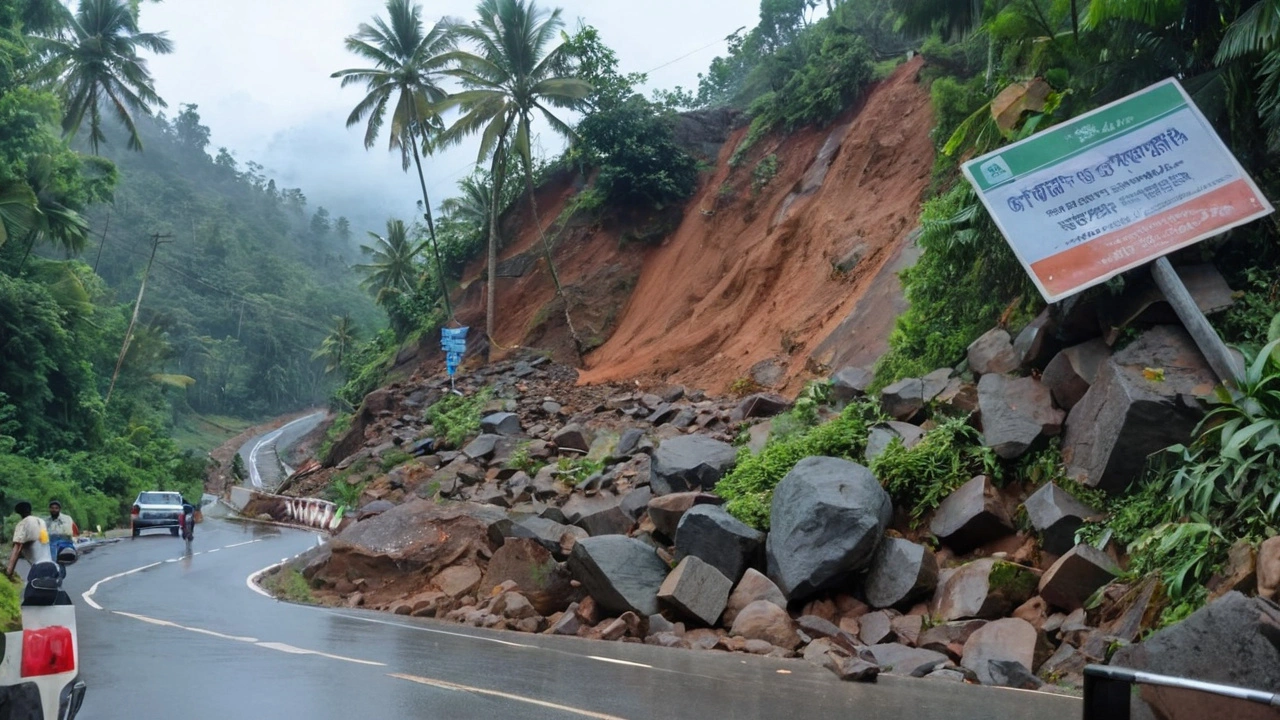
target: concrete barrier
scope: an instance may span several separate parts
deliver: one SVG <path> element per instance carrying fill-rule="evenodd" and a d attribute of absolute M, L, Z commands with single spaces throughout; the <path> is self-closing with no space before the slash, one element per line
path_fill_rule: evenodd
<path fill-rule="evenodd" d="M 242 516 L 258 519 L 265 515 L 274 522 L 332 532 L 336 528 L 340 518 L 337 505 L 331 502 L 314 498 L 300 498 L 280 496 L 241 486 L 231 488 L 227 504 Z"/>

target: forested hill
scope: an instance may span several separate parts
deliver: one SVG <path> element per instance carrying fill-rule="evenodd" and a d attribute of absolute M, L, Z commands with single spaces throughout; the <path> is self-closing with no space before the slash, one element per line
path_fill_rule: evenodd
<path fill-rule="evenodd" d="M 162 236 L 143 303 L 130 362 L 160 362 L 165 373 L 193 378 L 185 400 L 197 412 L 254 418 L 326 401 L 325 363 L 311 358 L 339 316 L 348 315 L 367 334 L 384 321 L 350 265 L 359 261 L 359 236 L 344 218 L 321 207 L 309 207 L 302 189 L 278 188 L 265 169 L 251 161 L 242 166 L 224 148 L 212 157 L 209 150 L 210 129 L 202 125 L 195 106 L 186 105 L 171 121 L 140 117 L 138 125 L 145 152 L 128 151 L 122 141 L 102 146 L 101 153 L 117 165 L 119 177 L 112 204 L 95 206 L 87 213 L 93 232 L 82 259 L 96 269 L 121 303 L 134 300 L 156 235 Z M 161 358 L 146 359 L 149 341 Z"/>

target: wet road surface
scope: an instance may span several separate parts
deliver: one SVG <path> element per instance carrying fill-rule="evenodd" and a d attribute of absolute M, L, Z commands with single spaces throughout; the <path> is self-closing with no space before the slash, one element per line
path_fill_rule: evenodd
<path fill-rule="evenodd" d="M 245 582 L 251 574 L 315 545 L 318 536 L 308 532 L 211 518 L 200 526 L 189 554 L 182 541 L 160 533 L 98 547 L 68 571 L 67 587 L 78 605 L 82 676 L 89 684 L 82 720 L 148 719 L 225 720 L 232 718 L 629 718 L 835 718 L 923 720 L 944 718 L 1064 720 L 1081 716 L 1078 700 L 1043 694 L 888 677 L 875 684 L 842 683 L 830 673 L 805 663 L 707 651 L 699 652 L 472 629 L 455 625 L 361 611 L 310 608 L 278 602 L 254 591 Z"/>
<path fill-rule="evenodd" d="M 245 484 L 253 488 L 272 490 L 285 479 L 279 458 L 279 454 L 292 446 L 321 423 L 327 415 L 321 411 L 297 419 L 271 432 L 254 437 L 244 444 L 238 452 L 250 475 Z"/>

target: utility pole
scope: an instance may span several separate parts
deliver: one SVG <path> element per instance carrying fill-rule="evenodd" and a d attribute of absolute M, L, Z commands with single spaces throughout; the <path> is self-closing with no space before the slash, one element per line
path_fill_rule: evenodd
<path fill-rule="evenodd" d="M 245 301 L 242 299 L 237 328 L 236 338 L 238 342 L 241 337 L 241 332 L 243 320 L 244 311 L 245 307 Z"/>
<path fill-rule="evenodd" d="M 153 246 L 131 317 L 117 362 L 111 380 L 108 392 L 104 401 L 104 405 L 109 403 L 132 338 L 133 332 L 138 318 L 140 306 L 144 295 L 150 271 L 160 244 L 170 242 L 173 235 L 161 235 L 157 233 L 152 235 Z"/>
<path fill-rule="evenodd" d="M 111 209 L 109 206 L 108 208 L 102 236 L 93 268 L 94 273 L 97 273 L 109 227 L 111 215 Z"/>

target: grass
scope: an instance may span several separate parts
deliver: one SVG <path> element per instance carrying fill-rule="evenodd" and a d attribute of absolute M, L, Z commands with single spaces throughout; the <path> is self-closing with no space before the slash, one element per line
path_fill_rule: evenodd
<path fill-rule="evenodd" d="M 993 450 L 983 446 L 980 434 L 967 423 L 967 418 L 956 418 L 944 422 L 924 435 L 918 444 L 909 449 L 896 437 L 871 464 L 871 469 L 891 496 L 896 507 L 910 509 L 913 525 L 917 524 L 955 490 L 978 474 L 984 474 L 997 481 L 1001 475 L 1001 466 Z"/>
<path fill-rule="evenodd" d="M 438 438 L 443 438 L 452 447 L 460 447 L 469 438 L 479 433 L 483 408 L 492 396 L 492 391 L 487 388 L 467 397 L 463 397 L 450 394 L 445 396 L 426 411 L 426 418 L 432 425 Z"/>
<path fill-rule="evenodd" d="M 11 582 L 6 578 L 0 578 L 0 632 L 10 632 L 22 630 L 22 621 L 19 595 L 21 587 L 20 583 Z"/>
<path fill-rule="evenodd" d="M 316 599 L 308 582 L 301 572 L 292 568 L 286 568 L 267 579 L 265 584 L 268 590 L 278 598 L 291 602 L 309 604 L 316 604 Z"/>
<path fill-rule="evenodd" d="M 181 415 L 175 423 L 170 435 L 181 451 L 190 451 L 196 454 L 203 455 L 216 448 L 253 425 L 253 421 L 244 419 L 224 416 L 205 416 L 193 415 Z"/>

